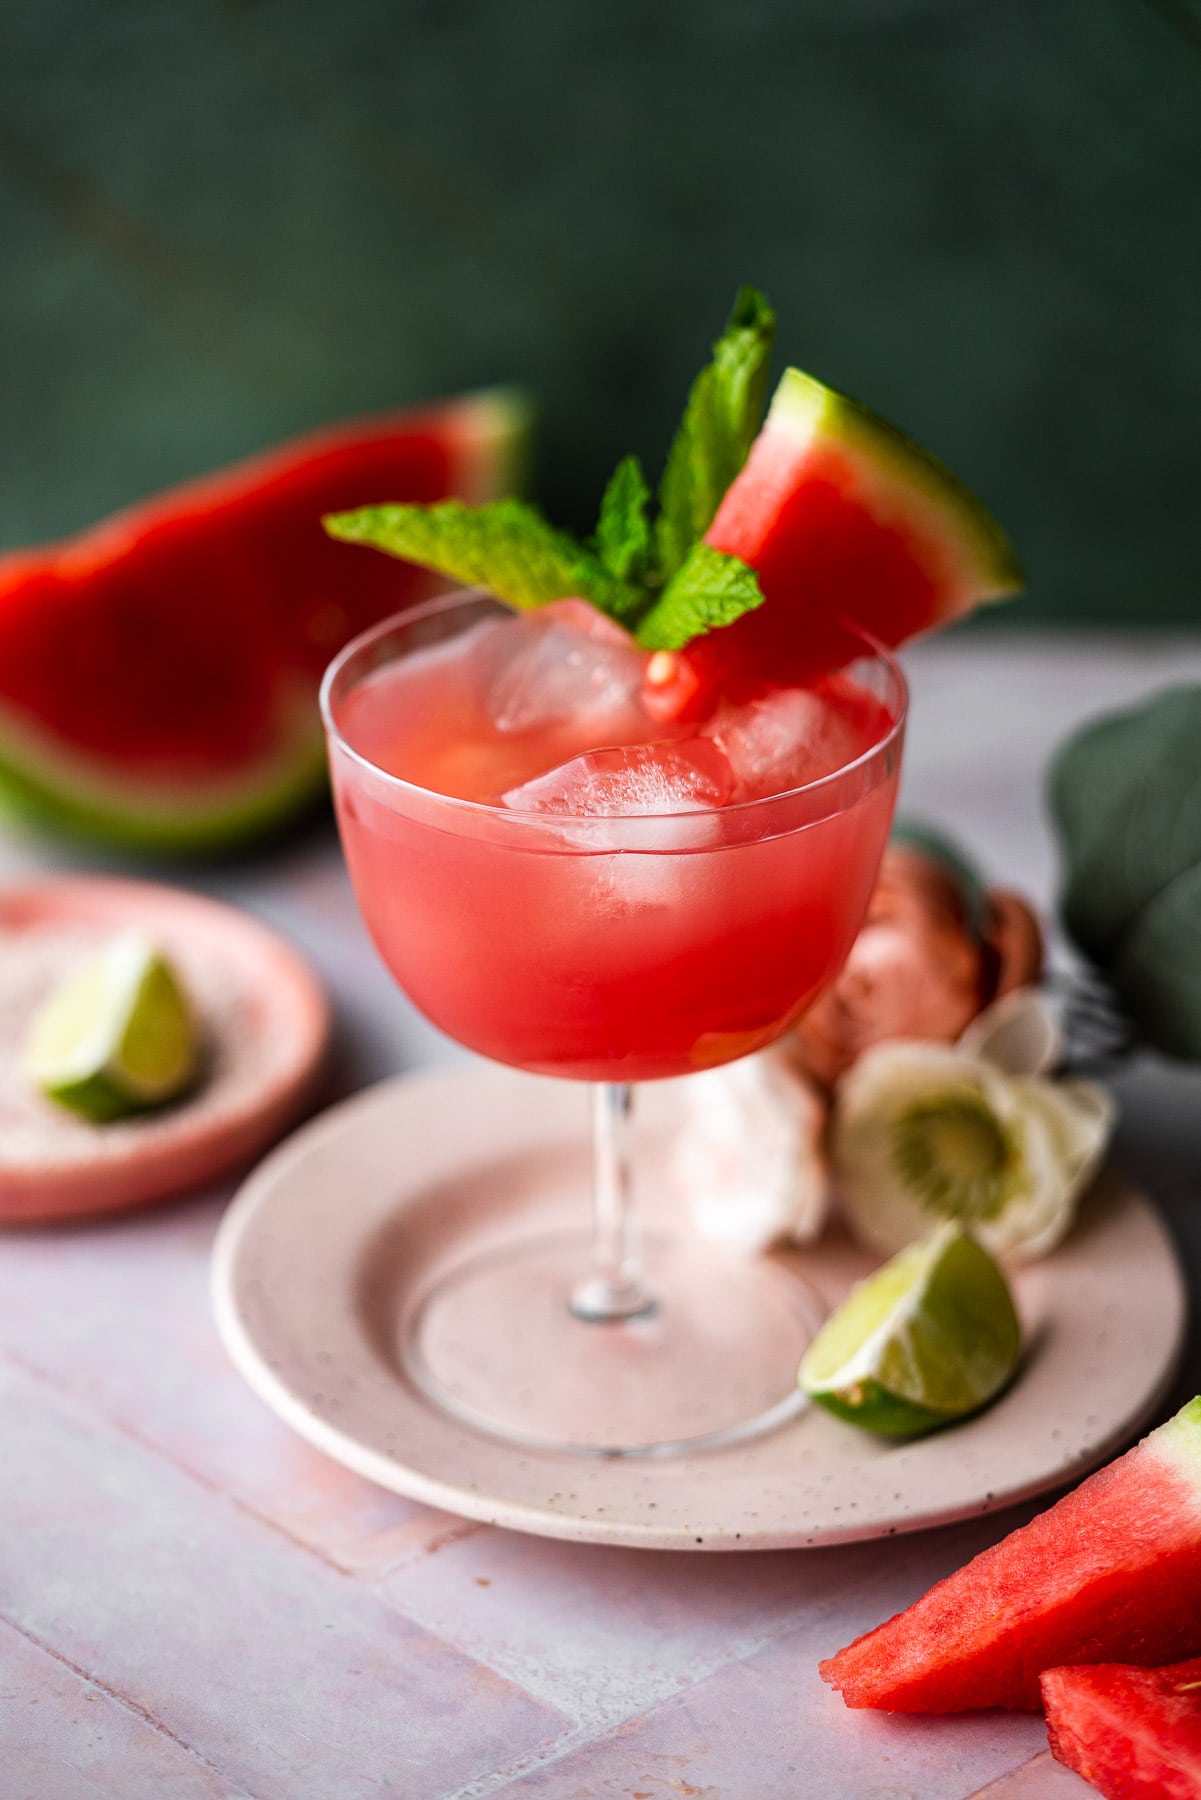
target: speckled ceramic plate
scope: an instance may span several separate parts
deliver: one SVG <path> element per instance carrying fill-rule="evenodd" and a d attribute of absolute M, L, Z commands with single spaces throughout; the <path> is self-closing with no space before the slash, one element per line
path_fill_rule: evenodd
<path fill-rule="evenodd" d="M 101 877 L 64 877 L 0 887 L 0 1224 L 30 1223 L 121 1210 L 154 1202 L 243 1168 L 294 1123 L 312 1094 L 329 1034 L 329 1010 L 321 985 L 298 953 L 256 920 L 233 908 L 166 885 Z M 198 1015 L 205 1045 L 206 1071 L 194 1091 L 169 1107 L 100 1127 L 33 1094 L 19 1068 L 20 1049 L 31 1014 L 64 973 L 128 928 L 143 932 L 164 949 L 176 964 Z"/>
<path fill-rule="evenodd" d="M 1066 1245 L 1017 1281 L 1028 1346 L 1021 1377 L 994 1407 L 961 1427 L 907 1445 L 880 1443 L 812 1408 L 776 1432 L 734 1447 L 665 1458 L 593 1458 L 517 1448 L 458 1423 L 435 1408 L 406 1378 L 395 1350 L 395 1323 L 408 1296 L 460 1253 L 465 1233 L 477 1249 L 574 1219 L 586 1206 L 585 1099 L 575 1086 L 486 1067 L 393 1081 L 334 1108 L 277 1149 L 246 1183 L 223 1223 L 214 1255 L 214 1292 L 217 1323 L 233 1359 L 254 1390 L 320 1450 L 387 1488 L 467 1517 L 560 1538 L 667 1549 L 761 1549 L 831 1544 L 917 1529 L 992 1510 L 1075 1479 L 1116 1451 L 1153 1415 L 1180 1348 L 1185 1322 L 1185 1289 L 1169 1238 L 1151 1206 L 1111 1175 L 1098 1185 Z M 832 1305 L 870 1264 L 847 1240 L 833 1235 L 798 1260 L 809 1280 Z M 677 1102 L 670 1087 L 651 1086 L 640 1093 L 640 1150 L 648 1194 L 667 1191 L 655 1168 L 673 1127 Z"/>

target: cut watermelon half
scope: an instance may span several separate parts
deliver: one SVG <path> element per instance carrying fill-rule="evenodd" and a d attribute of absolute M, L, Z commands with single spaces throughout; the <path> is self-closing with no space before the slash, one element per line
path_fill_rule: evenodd
<path fill-rule="evenodd" d="M 1040 1674 L 1051 1667 L 1114 1661 L 1156 1666 L 1201 1653 L 1201 1396 L 1125 1455 L 1099 1472 L 1062 1500 L 936 1586 L 910 1608 L 821 1664 L 821 1673 L 851 1707 L 939 1713 L 981 1708 L 1038 1709 Z"/>
<path fill-rule="evenodd" d="M 1095 1786 L 1107 1800 L 1196 1800 L 1201 1794 L 1201 1658 L 1162 1668 L 1146 1668 L 1117 1664 L 1052 1669 L 1044 1673 L 1041 1683 L 1052 1751 L 1056 1758 Z"/>
<path fill-rule="evenodd" d="M 528 426 L 527 407 L 512 391 L 494 390 L 422 409 L 385 414 L 309 434 L 224 470 L 154 496 L 64 543 L 0 558 L 0 798 L 42 819 L 137 848 L 190 851 L 244 839 L 306 804 L 323 785 L 325 764 L 316 693 L 323 666 L 350 636 L 444 586 L 425 570 L 333 543 L 321 526 L 324 512 L 384 500 L 488 499 L 509 488 L 518 470 Z"/>
<path fill-rule="evenodd" d="M 1020 589 L 1023 574 L 1006 536 L 979 500 L 942 463 L 878 415 L 793 367 L 784 373 L 746 463 L 727 491 L 706 535 L 707 543 L 752 565 L 766 598 L 762 606 L 678 652 L 659 656 L 652 671 L 653 705 L 662 718 L 705 712 L 715 692 L 802 682 L 847 662 L 863 649 L 844 621 L 891 648 Z"/>

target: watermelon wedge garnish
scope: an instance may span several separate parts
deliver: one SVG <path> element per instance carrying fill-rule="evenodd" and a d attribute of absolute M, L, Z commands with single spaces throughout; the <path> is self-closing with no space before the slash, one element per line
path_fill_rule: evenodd
<path fill-rule="evenodd" d="M 976 496 L 937 459 L 879 416 L 793 367 L 784 372 L 765 419 L 762 402 L 776 318 L 764 294 L 741 287 L 725 329 L 690 389 L 654 501 L 637 456 L 623 457 L 604 489 L 593 535 L 584 541 L 554 525 L 531 506 L 475 507 L 364 504 L 326 521 L 332 536 L 435 568 L 461 585 L 486 587 L 519 610 L 581 597 L 627 629 L 649 656 L 641 702 L 652 717 L 670 723 L 710 716 L 720 701 L 754 699 L 774 687 L 795 687 L 842 668 L 863 652 L 863 633 L 890 648 L 1020 588 L 1022 573 L 1006 536 Z"/>
<path fill-rule="evenodd" d="M 515 475 L 528 425 L 527 407 L 513 391 L 495 390 L 420 409 L 393 412 L 321 430 L 142 502 L 61 544 L 0 556 L 0 799 L 42 819 L 142 849 L 191 850 L 243 839 L 308 802 L 325 781 L 325 757 L 316 694 L 322 668 L 349 636 L 444 586 L 424 570 L 333 544 L 321 527 L 322 513 L 375 498 L 484 500 L 507 489 Z"/>
<path fill-rule="evenodd" d="M 1041 1683 L 1052 1751 L 1057 1759 L 1092 1783 L 1107 1800 L 1195 1800 L 1201 1793 L 1201 1658 L 1161 1668 L 1108 1664 L 1045 1671 Z"/>
<path fill-rule="evenodd" d="M 1116 1661 L 1153 1666 L 1201 1654 L 1201 1396 L 1132 1450 L 1091 1477 L 1065 1498 L 940 1583 L 910 1608 L 821 1664 L 821 1673 L 851 1707 L 937 1713 L 994 1707 L 1037 1709 L 1040 1703 L 1039 1677 L 1049 1668 Z"/>
<path fill-rule="evenodd" d="M 787 369 L 746 462 L 725 493 L 704 539 L 708 544 L 749 564 L 758 576 L 766 604 L 677 652 L 655 659 L 656 711 L 663 718 L 703 713 L 715 693 L 771 684 L 787 685 L 811 679 L 858 654 L 858 644 L 840 625 L 844 619 L 891 648 L 1020 589 L 1023 574 L 1006 536 L 976 496 L 936 458 L 875 413 L 795 368 Z"/>

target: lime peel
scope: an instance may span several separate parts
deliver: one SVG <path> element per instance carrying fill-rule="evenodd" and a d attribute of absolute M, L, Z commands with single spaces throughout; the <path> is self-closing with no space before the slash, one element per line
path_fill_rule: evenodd
<path fill-rule="evenodd" d="M 998 1265 L 969 1232 L 952 1221 L 902 1251 L 854 1288 L 821 1329 L 802 1361 L 798 1380 L 805 1392 L 835 1415 L 884 1436 L 911 1436 L 970 1415 L 994 1398 L 1011 1378 L 1020 1356 L 1021 1329 L 1007 1283 Z"/>
<path fill-rule="evenodd" d="M 106 1123 L 176 1099 L 194 1080 L 199 1060 L 198 1036 L 189 1001 L 172 965 L 156 946 L 137 932 L 121 934 L 71 974 L 50 995 L 31 1020 L 21 1063 L 28 1079 L 44 1096 L 97 1123 Z"/>

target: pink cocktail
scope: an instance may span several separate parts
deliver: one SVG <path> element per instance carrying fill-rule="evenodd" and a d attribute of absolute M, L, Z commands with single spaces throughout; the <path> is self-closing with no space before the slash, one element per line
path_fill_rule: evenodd
<path fill-rule="evenodd" d="M 519 618 L 479 595 L 450 598 L 368 634 L 344 651 L 325 679 L 324 702 L 339 823 L 359 904 L 379 951 L 404 991 L 445 1033 L 483 1055 L 535 1073 L 597 1083 L 600 1177 L 591 1276 L 579 1244 L 516 1248 L 511 1258 L 471 1259 L 432 1296 L 425 1321 L 432 1342 L 452 1306 L 500 1317 L 499 1287 L 528 1312 L 534 1287 L 560 1292 L 534 1355 L 603 1379 L 622 1365 L 621 1334 L 661 1338 L 663 1354 L 642 1365 L 656 1379 L 705 1384 L 705 1280 L 715 1283 L 714 1308 L 747 1290 L 747 1362 L 782 1313 L 792 1320 L 786 1341 L 760 1346 L 768 1367 L 736 1399 L 714 1393 L 670 1432 L 671 1441 L 728 1440 L 780 1410 L 812 1321 L 779 1287 L 781 1271 L 764 1262 L 771 1302 L 692 1242 L 652 1246 L 650 1282 L 634 1255 L 624 1191 L 620 1134 L 630 1083 L 705 1070 L 773 1043 L 838 970 L 860 926 L 887 836 L 899 772 L 905 688 L 893 664 L 864 641 L 848 642 L 847 666 L 807 688 L 743 693 L 700 724 L 658 723 L 646 708 L 648 660 L 618 629 L 574 601 Z M 640 1393 L 629 1430 L 610 1411 L 594 1442 L 585 1405 L 502 1413 L 459 1388 L 444 1403 L 511 1436 L 606 1451 L 662 1448 Z M 437 1394 L 440 1381 L 428 1346 L 414 1351 L 414 1371 Z M 728 1331 L 715 1352 L 729 1363 Z"/>

